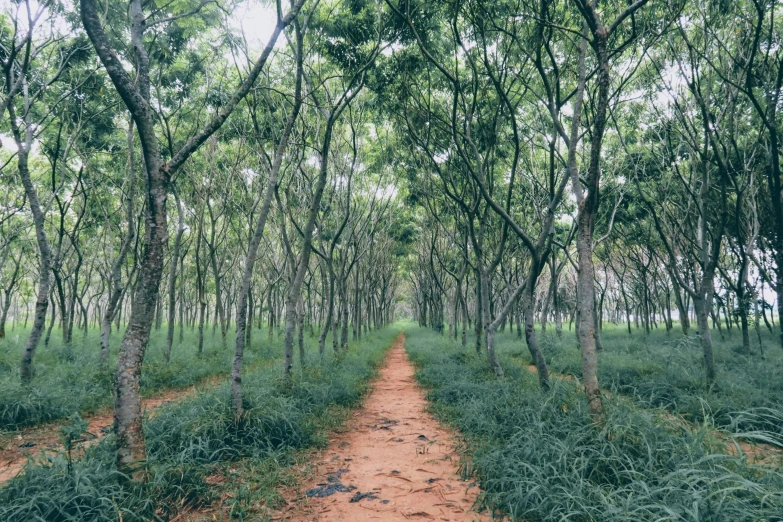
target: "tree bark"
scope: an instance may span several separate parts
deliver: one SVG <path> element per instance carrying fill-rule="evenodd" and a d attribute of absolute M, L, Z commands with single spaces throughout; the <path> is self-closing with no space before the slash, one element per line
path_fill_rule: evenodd
<path fill-rule="evenodd" d="M 702 344 L 705 368 L 707 383 L 711 384 L 714 382 L 716 375 L 711 334 L 709 324 L 709 309 L 711 306 L 712 299 L 707 296 L 702 295 L 694 299 L 694 307 L 696 312 L 698 329 Z"/>
<path fill-rule="evenodd" d="M 185 219 L 181 201 L 176 192 L 174 194 L 178 214 L 177 229 L 175 237 L 173 251 L 170 260 L 170 265 L 168 285 L 168 312 L 167 335 L 164 347 L 164 360 L 166 363 L 170 362 L 170 358 L 174 335 L 176 306 L 176 291 L 177 267 L 179 262 L 182 239 L 185 230 Z"/>
<path fill-rule="evenodd" d="M 0 312 L 0 340 L 6 337 L 6 331 L 5 327 L 9 310 L 10 310 L 11 306 L 13 291 L 19 280 L 19 276 L 21 265 L 21 261 L 23 250 L 20 249 L 19 256 L 16 258 L 12 258 L 12 262 L 14 262 L 14 268 L 9 283 L 3 290 L 3 298 L 2 309 Z"/>
<path fill-rule="evenodd" d="M 547 390 L 549 386 L 548 380 L 549 376 L 546 361 L 537 341 L 534 326 L 534 311 L 533 307 L 534 295 L 534 286 L 529 284 L 526 289 L 522 292 L 521 299 L 524 321 L 525 338 L 532 360 L 536 367 L 540 385 L 543 390 Z"/>
<path fill-rule="evenodd" d="M 28 165 L 29 151 L 32 144 L 32 129 L 29 125 L 25 132 L 26 136 L 23 138 L 17 122 L 15 111 L 11 103 L 8 107 L 12 132 L 18 150 L 17 155 L 18 170 L 30 208 L 33 219 L 39 258 L 39 282 L 34 312 L 32 329 L 24 347 L 20 370 L 21 382 L 26 385 L 31 382 L 33 374 L 32 363 L 36 349 L 43 332 L 49 299 L 51 265 L 52 261 L 51 251 L 45 230 L 45 216 L 40 206 L 37 193 L 31 179 Z"/>

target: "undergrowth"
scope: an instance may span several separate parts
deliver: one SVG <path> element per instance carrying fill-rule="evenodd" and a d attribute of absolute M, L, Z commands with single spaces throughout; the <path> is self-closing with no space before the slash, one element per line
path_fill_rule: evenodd
<path fill-rule="evenodd" d="M 28 464 L 25 472 L 0 490 L 0 521 L 130 521 L 164 520 L 184 509 L 208 504 L 215 500 L 215 488 L 209 486 L 208 477 L 227 474 L 226 463 L 232 463 L 229 469 L 243 468 L 263 472 L 266 490 L 252 492 L 238 481 L 229 512 L 241 519 L 252 504 L 268 495 L 280 468 L 289 465 L 297 449 L 325 444 L 325 438 L 319 435 L 319 424 L 331 408 L 356 406 L 399 328 L 389 327 L 350 344 L 347 352 L 320 360 L 308 339 L 309 365 L 303 370 L 297 369 L 290 381 L 282 378 L 280 364 L 262 367 L 246 374 L 243 379 L 245 415 L 237 422 L 233 416 L 228 384 L 162 408 L 144 424 L 148 454 L 149 480 L 145 486 L 125 487 L 114 465 L 113 441 L 111 436 L 87 451 L 85 456 L 74 464 L 70 474 L 64 455 L 44 464 Z"/>
<path fill-rule="evenodd" d="M 706 384 L 702 348 L 697 335 L 684 336 L 677 330 L 667 335 L 664 331 L 654 330 L 648 335 L 636 330 L 630 337 L 624 329 L 607 324 L 602 333 L 604 351 L 599 354 L 599 382 L 604 389 L 628 395 L 644 407 L 664 408 L 682 415 L 692 422 L 712 424 L 746 438 L 774 444 L 783 447 L 783 375 L 783 354 L 771 336 L 763 335 L 766 346 L 762 357 L 754 337 L 753 353 L 749 356 L 740 353 L 739 346 L 741 342 L 738 332 L 722 341 L 717 332 L 713 332 L 714 354 L 717 370 L 717 380 L 711 387 Z M 564 331 L 560 338 L 551 332 L 538 336 L 551 371 L 581 377 L 580 351 L 573 332 Z M 513 334 L 500 335 L 500 351 L 516 356 L 528 365 L 530 357 L 525 344 Z"/>
<path fill-rule="evenodd" d="M 417 368 L 417 380 L 429 390 L 428 398 L 433 401 L 433 412 L 462 432 L 467 457 L 461 460 L 462 475 L 478 479 L 483 490 L 481 505 L 519 521 L 679 521 L 706 522 L 783 521 L 783 475 L 778 468 L 755 465 L 740 456 L 728 456 L 712 430 L 679 422 L 668 422 L 657 413 L 637 408 L 629 400 L 606 399 L 606 420 L 600 428 L 591 422 L 584 398 L 575 382 L 554 380 L 550 392 L 540 392 L 535 375 L 511 360 L 508 348 L 499 352 L 507 376 L 499 380 L 490 373 L 485 359 L 428 330 L 413 328 L 407 331 L 406 347 Z"/>
<path fill-rule="evenodd" d="M 111 404 L 114 371 L 121 338 L 118 333 L 111 337 L 111 360 L 106 368 L 101 368 L 99 331 L 94 332 L 85 337 L 79 333 L 75 334 L 70 348 L 66 349 L 54 331 L 49 346 L 41 345 L 35 354 L 33 383 L 29 386 L 21 386 L 18 368 L 27 331 L 16 331 L 0 341 L 0 430 L 9 430 L 69 417 L 75 413 L 88 414 Z M 162 352 L 165 338 L 165 329 L 153 331 L 145 359 L 141 384 L 143 395 L 155 394 L 163 390 L 187 387 L 211 376 L 227 372 L 234 352 L 223 348 L 219 332 L 215 335 L 206 332 L 203 354 L 197 355 L 197 337 L 195 332 L 186 330 L 182 344 L 175 339 L 170 363 L 164 364 Z M 251 365 L 273 356 L 269 350 L 248 349 L 246 353 L 247 364 Z M 253 344 L 266 344 L 266 335 L 257 332 Z"/>

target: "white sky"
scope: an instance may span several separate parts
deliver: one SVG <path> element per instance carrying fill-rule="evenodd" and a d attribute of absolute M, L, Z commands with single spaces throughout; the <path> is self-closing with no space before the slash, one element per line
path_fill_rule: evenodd
<path fill-rule="evenodd" d="M 259 52 L 266 44 L 274 29 L 277 20 L 274 7 L 266 2 L 257 0 L 247 0 L 238 5 L 233 12 L 230 21 L 232 28 L 244 32 L 246 38 L 251 51 Z M 276 46 L 285 45 L 285 37 L 279 37 Z"/>

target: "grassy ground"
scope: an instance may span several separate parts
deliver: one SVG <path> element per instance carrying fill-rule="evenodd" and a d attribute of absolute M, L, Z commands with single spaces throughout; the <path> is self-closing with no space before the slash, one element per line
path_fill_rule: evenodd
<path fill-rule="evenodd" d="M 518 363 L 524 345 L 509 335 L 498 352 L 507 377 L 498 380 L 489 372 L 485 359 L 426 329 L 413 328 L 406 330 L 408 351 L 418 368 L 417 378 L 429 391 L 435 413 L 463 433 L 465 457 L 460 468 L 465 475 L 475 477 L 484 489 L 483 504 L 518 521 L 687 521 L 700 522 L 783 521 L 783 475 L 779 466 L 753 464 L 743 457 L 726 455 L 725 441 L 707 426 L 678 421 L 676 417 L 664 416 L 617 396 L 606 399 L 606 422 L 599 427 L 592 423 L 576 381 L 553 380 L 553 390 L 541 393 L 535 376 Z M 546 348 L 555 368 L 560 367 L 551 347 Z M 650 371 L 650 383 L 668 374 Z M 562 350 L 575 349 L 568 343 Z M 567 353 L 561 360 L 570 360 Z"/>
<path fill-rule="evenodd" d="M 13 429 L 68 417 L 74 413 L 88 414 L 111 404 L 115 363 L 122 335 L 115 333 L 111 339 L 111 355 L 108 369 L 101 369 L 99 331 L 94 331 L 85 337 L 77 331 L 69 350 L 63 346 L 59 332 L 54 330 L 49 346 L 40 345 L 34 360 L 34 380 L 30 387 L 22 387 L 19 377 L 19 365 L 28 332 L 18 328 L 5 339 L 0 339 L 0 431 Z M 210 328 L 205 334 L 204 350 L 201 356 L 197 356 L 197 333 L 186 328 L 183 342 L 179 343 L 176 331 L 170 364 L 163 363 L 163 350 L 165 335 L 165 327 L 154 331 L 145 358 L 142 380 L 142 394 L 148 396 L 166 389 L 187 387 L 205 378 L 228 372 L 234 350 L 223 348 L 219 332 L 213 335 Z M 246 351 L 246 364 L 251 365 L 277 356 L 267 342 L 267 333 L 256 330 L 251 348 Z M 233 339 L 233 331 L 227 339 Z"/>
<path fill-rule="evenodd" d="M 722 340 L 718 332 L 713 330 L 714 353 L 718 374 L 716 382 L 711 388 L 706 385 L 701 344 L 695 335 L 684 337 L 679 329 L 668 334 L 662 329 L 652 331 L 648 336 L 637 330 L 630 337 L 624 328 L 607 325 L 602 332 L 604 350 L 599 356 L 599 382 L 603 388 L 628 395 L 644 407 L 665 408 L 695 422 L 712 424 L 748 438 L 783 446 L 783 352 L 765 328 L 763 339 L 765 345 L 762 357 L 755 334 L 752 339 L 752 356 L 742 355 L 740 333 L 736 331 Z M 551 369 L 556 372 L 581 377 L 580 351 L 573 332 L 564 331 L 561 338 L 550 332 L 540 336 L 542 347 Z M 512 356 L 524 364 L 530 364 L 530 356 L 524 341 L 517 340 L 516 333 L 501 335 L 499 350 Z"/>
<path fill-rule="evenodd" d="M 301 449 L 325 444 L 324 429 L 334 423 L 334 412 L 357 405 L 385 352 L 400 329 L 393 326 L 368 336 L 358 343 L 352 343 L 347 352 L 336 357 L 330 354 L 321 362 L 314 349 L 314 341 L 308 339 L 309 366 L 302 371 L 298 366 L 290 382 L 282 378 L 280 364 L 263 366 L 246 374 L 243 384 L 246 413 L 240 421 L 233 420 L 227 384 L 162 408 L 145 425 L 150 471 L 149 484 L 131 489 L 123 486 L 113 463 L 112 436 L 87 451 L 84 457 L 70 467 L 64 455 L 45 465 L 29 465 L 25 473 L 0 490 L 0 521 L 108 521 L 165 520 L 175 513 L 218 500 L 228 515 L 236 519 L 245 519 L 276 498 L 274 487 L 279 483 L 283 468 L 293 463 L 295 453 Z M 269 351 L 280 354 L 278 341 Z"/>

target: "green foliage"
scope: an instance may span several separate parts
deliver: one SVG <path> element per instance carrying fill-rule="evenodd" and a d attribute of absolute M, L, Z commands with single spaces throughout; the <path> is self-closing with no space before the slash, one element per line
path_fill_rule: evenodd
<path fill-rule="evenodd" d="M 502 380 L 492 376 L 483 360 L 429 330 L 409 329 L 406 346 L 418 369 L 417 378 L 428 389 L 435 414 L 462 431 L 467 455 L 460 466 L 465 477 L 476 477 L 484 490 L 481 505 L 509 515 L 512 520 L 539 521 L 637 521 L 642 520 L 701 521 L 742 521 L 779 520 L 783 511 L 783 475 L 776 469 L 752 465 L 742 457 L 719 454 L 723 449 L 706 428 L 666 420 L 656 413 L 637 409 L 622 399 L 607 399 L 605 424 L 600 428 L 591 422 L 583 395 L 574 381 L 553 380 L 551 392 L 545 393 L 538 388 L 535 375 L 524 370 L 502 349 L 501 358 L 508 376 Z"/>
<path fill-rule="evenodd" d="M 205 481 L 209 475 L 224 472 L 223 464 L 264 472 L 265 476 L 253 481 L 265 483 L 265 489 L 255 491 L 236 479 L 236 490 L 232 492 L 234 514 L 244 514 L 252 499 L 269 498 L 277 481 L 266 480 L 279 475 L 279 467 L 291 465 L 295 450 L 325 443 L 318 430 L 329 423 L 327 412 L 330 408 L 355 406 L 367 389 L 367 385 L 399 329 L 391 327 L 368 336 L 359 343 L 350 343 L 347 353 L 338 358 L 330 356 L 320 361 L 314 346 L 308 345 L 311 366 L 294 374 L 289 383 L 280 376 L 280 364 L 266 366 L 246 374 L 243 380 L 245 415 L 238 420 L 234 418 L 227 383 L 176 404 L 162 407 L 145 425 L 150 479 L 146 485 L 123 486 L 114 464 L 114 448 L 111 436 L 87 451 L 85 457 L 74 464 L 70 475 L 65 460 L 57 456 L 43 465 L 30 463 L 23 474 L 0 491 L 0 521 L 113 521 L 121 517 L 124 521 L 164 520 L 185 506 L 197 506 L 214 500 L 212 491 Z"/>
<path fill-rule="evenodd" d="M 69 423 L 60 427 L 60 438 L 65 450 L 68 463 L 68 468 L 69 474 L 72 470 L 72 451 L 74 447 L 74 442 L 78 441 L 88 428 L 88 424 L 77 412 L 69 417 Z"/>
<path fill-rule="evenodd" d="M 77 412 L 69 417 L 67 424 L 61 426 L 60 431 L 61 440 L 67 452 L 70 452 L 73 447 L 73 443 L 79 440 L 83 434 L 87 431 L 88 424 Z"/>

